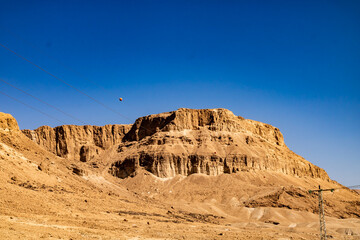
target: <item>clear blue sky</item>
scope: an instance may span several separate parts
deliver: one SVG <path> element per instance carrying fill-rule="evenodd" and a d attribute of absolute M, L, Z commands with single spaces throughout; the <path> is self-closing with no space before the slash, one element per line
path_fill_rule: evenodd
<path fill-rule="evenodd" d="M 290 149 L 326 170 L 332 178 L 346 185 L 360 185 L 360 1 L 315 1 L 210 1 L 8 1 L 0 0 L 0 42 L 109 106 L 128 118 L 123 118 L 105 109 L 11 53 L 0 47 L 0 77 L 75 116 L 88 124 L 97 125 L 131 123 L 139 116 L 174 110 L 181 107 L 194 108 L 226 108 L 243 117 L 268 123 L 280 128 Z M 33 129 L 43 125 L 57 126 L 61 124 L 34 111 L 0 94 L 0 111 L 10 113 L 18 120 L 20 127 Z M 29 104 L 69 124 L 80 124 L 74 120 L 38 102 L 0 82 L 0 90 Z M 74 69 L 84 77 L 80 77 L 67 67 Z M 123 103 L 118 101 L 118 97 L 124 97 Z"/>

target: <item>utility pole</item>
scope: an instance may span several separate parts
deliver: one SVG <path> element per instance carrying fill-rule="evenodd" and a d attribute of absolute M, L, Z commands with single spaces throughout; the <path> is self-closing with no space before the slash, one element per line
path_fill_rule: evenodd
<path fill-rule="evenodd" d="M 319 189 L 313 190 L 309 190 L 309 193 L 316 192 L 318 193 L 319 209 L 320 230 L 320 240 L 325 240 L 327 239 L 326 234 L 326 228 L 324 211 L 323 198 L 322 192 L 325 191 L 329 191 L 334 192 L 335 189 L 321 189 L 321 187 L 319 184 Z"/>
<path fill-rule="evenodd" d="M 322 192 L 325 191 L 329 191 L 333 192 L 338 189 L 356 189 L 360 188 L 360 185 L 357 185 L 345 187 L 335 188 L 325 189 L 321 189 L 321 187 L 319 184 L 319 189 L 313 190 L 309 190 L 309 193 L 316 192 L 318 193 L 319 209 L 320 230 L 320 240 L 326 240 L 326 232 L 325 217 L 324 212 L 323 197 Z"/>

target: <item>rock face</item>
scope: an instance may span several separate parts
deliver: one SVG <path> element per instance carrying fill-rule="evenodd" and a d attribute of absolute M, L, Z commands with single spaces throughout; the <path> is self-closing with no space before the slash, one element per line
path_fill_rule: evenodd
<path fill-rule="evenodd" d="M 66 125 L 53 128 L 46 126 L 42 126 L 35 130 L 21 130 L 25 135 L 49 151 L 63 158 L 78 160 L 85 162 L 94 158 L 102 152 L 114 145 L 121 143 L 122 139 L 132 126 L 130 125 L 106 125 L 102 127 L 94 126 L 85 126 Z"/>
<path fill-rule="evenodd" d="M 0 112 L 0 129 L 6 131 L 19 131 L 19 128 L 17 122 L 13 116 L 9 114 L 3 113 Z"/>
<path fill-rule="evenodd" d="M 22 130 L 28 137 L 50 151 L 64 158 L 86 161 L 96 158 L 105 151 L 97 160 L 109 163 L 109 172 L 115 176 L 125 178 L 133 174 L 139 169 L 144 169 L 159 177 L 172 177 L 178 174 L 186 176 L 195 173 L 201 173 L 209 175 L 215 175 L 235 173 L 245 171 L 272 171 L 300 177 L 308 176 L 315 178 L 330 179 L 325 171 L 307 161 L 287 148 L 282 135 L 279 129 L 270 125 L 236 116 L 231 111 L 224 109 L 206 109 L 198 110 L 181 108 L 176 111 L 146 116 L 137 119 L 133 125 L 107 125 L 103 127 L 89 126 L 62 126 L 54 128 L 43 126 L 33 131 Z"/>
<path fill-rule="evenodd" d="M 209 109 L 197 110 L 180 108 L 176 111 L 138 118 L 117 149 L 116 162 L 112 164 L 110 171 L 113 175 L 124 178 L 134 173 L 137 169 L 142 168 L 160 177 L 172 177 L 178 174 L 185 175 L 196 173 L 201 173 L 209 175 L 217 175 L 225 173 L 234 173 L 244 171 L 251 171 L 262 170 L 280 172 L 299 177 L 308 176 L 316 178 L 329 179 L 325 171 L 302 158 L 288 149 L 284 142 L 283 137 L 279 129 L 270 125 L 236 116 L 231 111 L 224 109 Z"/>

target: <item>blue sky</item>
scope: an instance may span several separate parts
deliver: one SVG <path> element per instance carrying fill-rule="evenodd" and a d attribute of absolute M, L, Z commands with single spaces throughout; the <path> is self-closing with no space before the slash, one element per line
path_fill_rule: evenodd
<path fill-rule="evenodd" d="M 124 118 L 104 108 L 36 68 L 3 48 L 0 48 L 0 78 L 42 99 L 89 124 L 97 125 L 131 123 L 138 117 L 150 114 L 175 110 L 181 107 L 194 108 L 226 108 L 243 117 L 268 123 L 280 128 L 290 149 L 326 170 L 332 178 L 345 185 L 360 185 L 360 43 L 360 1 L 91 1 L 0 1 L 0 43 L 8 47 L 119 112 Z M 17 119 L 21 128 L 33 129 L 43 125 L 57 126 L 62 124 L 20 104 L 0 94 L 0 111 L 10 113 Z M 0 90 L 68 124 L 80 123 L 32 99 L 18 91 L 0 82 Z M 121 103 L 117 100 L 120 96 L 125 100 Z"/>

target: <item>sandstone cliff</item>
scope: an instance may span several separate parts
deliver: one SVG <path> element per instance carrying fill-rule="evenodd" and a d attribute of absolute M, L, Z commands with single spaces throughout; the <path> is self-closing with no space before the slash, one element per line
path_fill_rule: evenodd
<path fill-rule="evenodd" d="M 201 173 L 209 175 L 219 175 L 225 173 L 235 173 L 243 171 L 271 171 L 299 177 L 309 176 L 315 178 L 329 179 L 325 171 L 302 158 L 288 149 L 284 142 L 283 136 L 279 129 L 270 125 L 236 116 L 231 111 L 224 109 L 204 109 L 198 110 L 181 108 L 176 111 L 146 116 L 137 119 L 133 125 L 107 125 L 103 127 L 89 126 L 75 126 L 69 125 L 52 128 L 44 126 L 33 131 L 22 130 L 27 136 L 48 150 L 62 157 L 82 161 L 97 160 L 109 165 L 109 172 L 117 177 L 124 178 L 134 174 L 137 169 L 144 169 L 159 177 L 172 177 L 178 174 L 186 176 L 195 173 Z"/>
<path fill-rule="evenodd" d="M 106 125 L 101 127 L 85 125 L 86 126 L 64 125 L 53 128 L 46 126 L 39 127 L 35 130 L 21 130 L 26 136 L 40 145 L 49 151 L 61 157 L 68 159 L 80 160 L 84 162 L 94 158 L 103 151 L 114 145 L 121 143 L 122 139 L 131 127 L 131 125 Z"/>
<path fill-rule="evenodd" d="M 288 149 L 284 142 L 283 137 L 279 129 L 270 125 L 236 116 L 231 111 L 224 109 L 208 109 L 198 110 L 181 108 L 176 111 L 142 117 L 136 120 L 131 129 L 125 136 L 121 145 L 116 149 L 117 153 L 112 158 L 118 160 L 110 167 L 110 173 L 121 178 L 126 177 L 134 173 L 137 169 L 142 168 L 160 177 L 172 177 L 178 174 L 185 175 L 196 173 L 201 173 L 209 175 L 217 175 L 225 173 L 234 173 L 244 171 L 251 171 L 262 170 L 278 172 L 300 177 L 307 176 L 316 178 L 329 179 L 325 171 L 302 158 Z"/>

